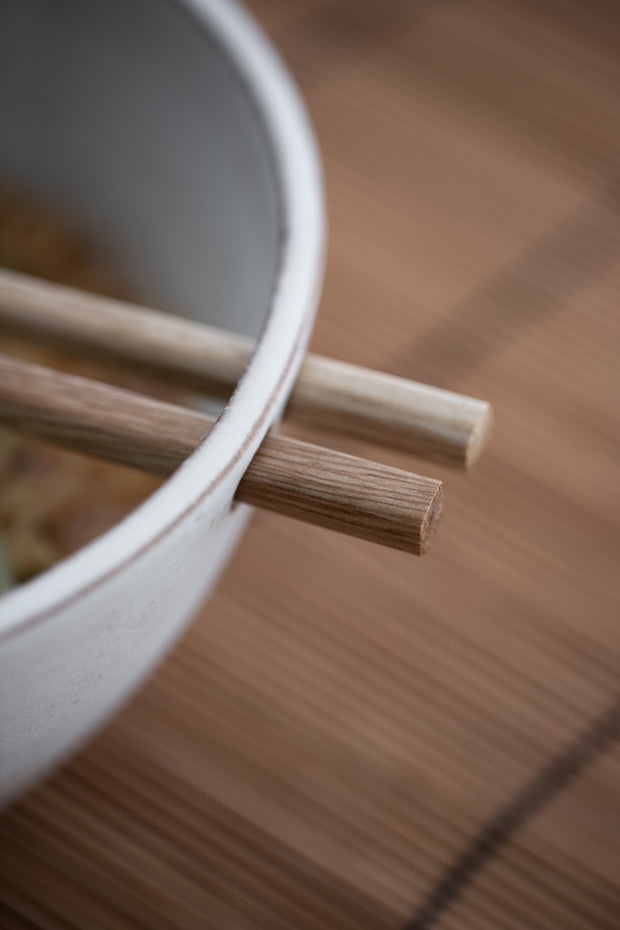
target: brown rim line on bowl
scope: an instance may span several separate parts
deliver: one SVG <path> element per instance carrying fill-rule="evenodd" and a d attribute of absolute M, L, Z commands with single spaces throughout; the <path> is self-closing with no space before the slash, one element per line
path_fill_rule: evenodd
<path fill-rule="evenodd" d="M 426 553 L 442 511 L 443 488 L 440 481 L 290 438 L 267 435 L 240 482 L 235 495 L 239 501 L 418 555 Z M 0 423 L 33 438 L 51 441 L 57 445 L 167 477 L 174 472 L 204 439 L 216 421 L 202 413 L 123 389 L 0 354 Z"/>
<path fill-rule="evenodd" d="M 186 388 L 226 398 L 244 372 L 255 346 L 247 337 L 113 299 L 93 295 L 0 268 L 0 331 L 37 343 L 142 372 Z M 328 431 L 349 435 L 452 466 L 468 468 L 478 460 L 489 434 L 492 416 L 488 402 L 317 355 L 308 355 L 302 365 L 287 405 L 288 417 Z"/>

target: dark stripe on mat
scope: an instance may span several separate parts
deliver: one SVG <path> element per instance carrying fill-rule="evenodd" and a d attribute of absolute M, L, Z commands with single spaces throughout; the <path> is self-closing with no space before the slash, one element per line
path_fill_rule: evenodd
<path fill-rule="evenodd" d="M 620 696 L 606 711 L 586 728 L 562 751 L 545 766 L 521 791 L 492 817 L 446 870 L 415 914 L 403 925 L 402 930 L 431 930 L 444 913 L 463 893 L 476 877 L 526 823 L 546 805 L 557 798 L 596 758 L 607 751 L 620 736 Z"/>

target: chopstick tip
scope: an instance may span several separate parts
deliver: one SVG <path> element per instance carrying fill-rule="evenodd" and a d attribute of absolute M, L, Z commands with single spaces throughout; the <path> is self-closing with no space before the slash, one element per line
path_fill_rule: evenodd
<path fill-rule="evenodd" d="M 443 513 L 444 501 L 444 486 L 442 482 L 437 481 L 435 491 L 429 503 L 420 528 L 418 555 L 424 555 L 429 549 L 441 519 Z"/>
<path fill-rule="evenodd" d="M 465 449 L 464 464 L 465 470 L 469 469 L 477 462 L 488 442 L 492 429 L 494 417 L 492 405 L 485 401 L 478 401 L 479 407 L 479 414 L 471 430 L 466 448 Z"/>

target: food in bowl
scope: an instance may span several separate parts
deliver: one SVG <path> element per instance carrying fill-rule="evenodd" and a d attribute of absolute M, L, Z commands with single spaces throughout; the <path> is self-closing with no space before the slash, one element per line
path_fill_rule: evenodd
<path fill-rule="evenodd" d="M 32 578 L 114 526 L 162 483 L 159 479 L 135 470 L 73 453 L 0 429 L 0 580 L 4 589 Z M 22 193 L 0 187 L 0 266 L 111 297 L 128 298 L 127 290 L 96 255 L 96 251 L 67 221 L 63 222 Z M 176 395 L 128 373 L 111 373 L 87 359 L 80 361 L 52 350 L 44 351 L 0 334 L 0 351 L 14 353 L 76 374 L 111 379 L 123 386 L 174 399 Z"/>

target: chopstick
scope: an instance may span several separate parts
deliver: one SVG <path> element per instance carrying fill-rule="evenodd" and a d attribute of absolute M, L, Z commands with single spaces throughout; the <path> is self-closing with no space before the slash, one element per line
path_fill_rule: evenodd
<path fill-rule="evenodd" d="M 0 330 L 40 344 L 50 345 L 118 365 L 131 367 L 184 387 L 226 398 L 234 388 L 252 354 L 254 344 L 249 338 L 157 311 L 89 294 L 3 269 L 0 273 Z M 488 402 L 309 353 L 303 362 L 287 408 L 287 415 L 325 430 L 358 437 L 443 463 L 467 468 L 477 460 L 487 437 L 492 417 Z"/>
<path fill-rule="evenodd" d="M 293 439 L 267 435 L 237 487 L 236 499 L 259 507 L 419 555 L 426 551 L 441 515 L 443 494 L 442 482 Z M 201 413 L 112 386 L 26 362 L 10 356 L 0 355 L 0 423 L 24 434 L 78 451 L 135 467 L 167 477 L 190 455 L 210 430 L 216 420 Z"/>

